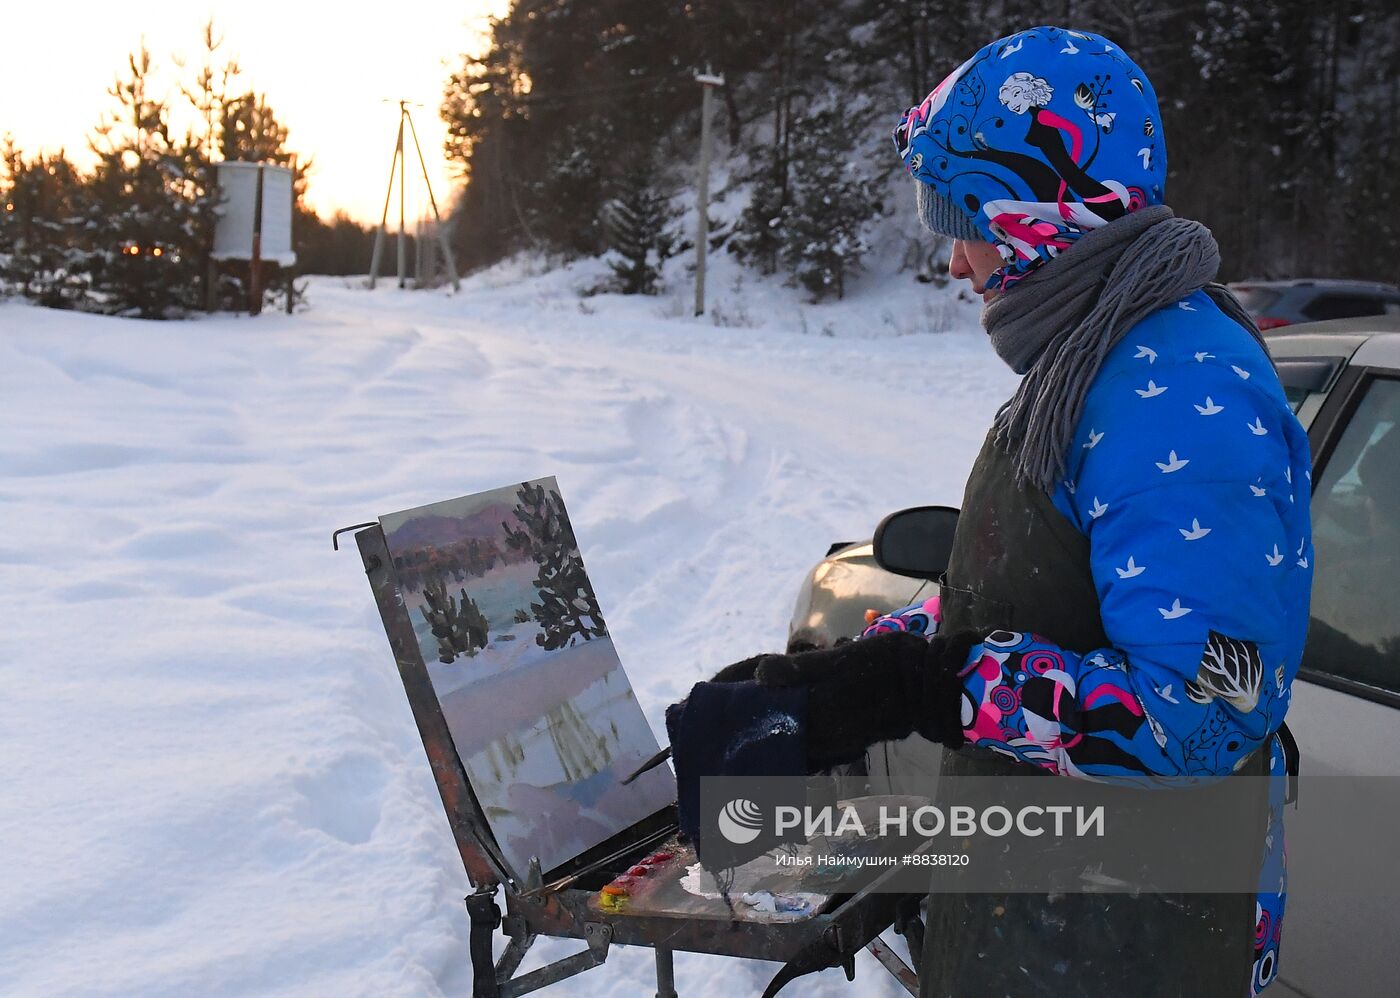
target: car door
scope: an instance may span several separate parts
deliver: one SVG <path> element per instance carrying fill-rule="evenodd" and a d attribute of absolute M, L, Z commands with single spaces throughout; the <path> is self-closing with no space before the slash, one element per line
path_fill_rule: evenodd
<path fill-rule="evenodd" d="M 1334 773 L 1390 776 L 1400 768 L 1400 526 L 1400 371 L 1351 367 L 1311 421 L 1314 460 L 1312 513 L 1316 562 L 1308 643 L 1287 721 L 1301 748 L 1303 773 L 1319 777 Z M 1288 898 L 1281 955 L 1281 995 L 1386 995 L 1396 993 L 1394 943 L 1400 899 L 1400 864 L 1358 854 L 1355 861 L 1374 887 L 1364 895 L 1318 888 L 1307 876 L 1308 855 L 1289 854 L 1295 889 Z M 1297 805 L 1300 811 L 1309 805 L 1305 789 Z M 1338 848 L 1344 848 L 1345 829 L 1339 829 Z"/>

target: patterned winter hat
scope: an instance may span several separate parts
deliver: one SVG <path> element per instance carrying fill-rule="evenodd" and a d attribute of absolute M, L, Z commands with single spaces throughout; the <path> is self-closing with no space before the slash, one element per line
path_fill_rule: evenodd
<path fill-rule="evenodd" d="M 988 283 L 989 288 L 1008 286 L 1071 245 L 1081 234 L 1141 207 L 1162 202 L 1166 175 L 1166 157 L 1157 98 L 1144 72 L 1113 43 L 1101 35 L 1041 25 L 988 44 L 948 76 L 921 104 L 905 113 L 894 133 L 894 144 L 916 182 L 919 217 L 930 230 L 956 238 L 993 242 L 1006 264 Z"/>

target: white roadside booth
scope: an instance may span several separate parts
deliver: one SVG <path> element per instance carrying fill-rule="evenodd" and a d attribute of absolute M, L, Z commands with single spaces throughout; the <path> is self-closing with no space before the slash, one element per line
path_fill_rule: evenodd
<path fill-rule="evenodd" d="M 261 311 L 262 301 L 261 263 L 274 262 L 284 273 L 287 292 L 287 311 L 291 312 L 293 300 L 292 276 L 296 258 L 292 241 L 292 225 L 294 201 L 294 171 L 288 167 L 264 163 L 225 161 L 216 165 L 220 198 L 211 263 L 219 261 L 248 261 L 250 268 L 249 310 L 253 315 Z M 210 303 L 212 311 L 214 280 L 211 272 Z"/>

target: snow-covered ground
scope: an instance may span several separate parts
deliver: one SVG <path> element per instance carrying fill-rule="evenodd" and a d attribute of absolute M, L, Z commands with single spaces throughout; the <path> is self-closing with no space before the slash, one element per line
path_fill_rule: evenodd
<path fill-rule="evenodd" d="M 686 286 L 656 299 L 580 298 L 575 290 L 598 277 L 596 264 L 533 275 L 517 264 L 474 276 L 459 296 L 313 280 L 306 312 L 148 324 L 0 303 L 0 676 L 0 759 L 0 993 L 29 995 L 130 994 L 468 995 L 464 876 L 356 554 L 331 552 L 330 531 L 386 512 L 550 474 L 558 477 L 618 650 L 658 736 L 664 707 L 721 664 L 781 645 L 799 579 L 834 540 L 863 537 L 885 511 L 922 502 L 955 503 L 989 417 L 1015 384 L 976 329 L 976 309 L 906 277 L 866 278 L 848 302 L 807 307 L 790 291 L 716 266 L 711 318 L 690 319 Z M 676 968 L 682 996 L 756 994 L 776 966 L 681 955 Z M 652 994 L 648 953 L 619 948 L 606 964 L 551 992 L 574 995 Z M 895 994 L 891 979 L 863 955 L 854 992 L 837 971 L 800 986 L 803 995 Z M 543 941 L 526 968 L 576 947 Z"/>

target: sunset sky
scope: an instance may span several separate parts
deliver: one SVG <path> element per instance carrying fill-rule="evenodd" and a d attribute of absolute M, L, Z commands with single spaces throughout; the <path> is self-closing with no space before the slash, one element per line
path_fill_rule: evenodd
<path fill-rule="evenodd" d="M 143 38 L 158 66 L 160 83 L 177 99 L 175 54 L 187 58 L 191 76 L 202 51 L 202 26 L 212 13 L 225 40 L 221 53 L 238 59 L 246 88 L 265 92 L 282 122 L 290 128 L 289 147 L 314 159 L 307 200 L 324 216 L 342 208 L 360 220 L 377 222 L 382 211 L 397 122 L 397 106 L 383 100 L 406 98 L 424 105 L 411 110 L 440 207 L 451 198 L 452 190 L 442 152 L 444 127 L 437 113 L 444 82 L 464 51 L 481 51 L 490 15 L 503 13 L 509 0 L 420 0 L 414 3 L 355 4 L 257 0 L 218 4 L 164 0 L 126 0 L 122 3 L 51 0 L 7 5 L 0 47 L 0 133 L 9 132 L 24 152 L 65 148 L 85 166 L 90 160 L 86 138 L 113 100 L 105 93 Z M 428 205 L 410 146 L 407 199 L 410 218 Z"/>

